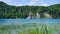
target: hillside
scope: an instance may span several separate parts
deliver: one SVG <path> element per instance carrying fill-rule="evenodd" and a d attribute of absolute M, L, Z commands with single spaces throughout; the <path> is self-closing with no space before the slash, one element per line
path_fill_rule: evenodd
<path fill-rule="evenodd" d="M 0 2 L 0 16 L 1 20 L 3 18 L 8 18 L 6 19 L 11 18 L 60 18 L 60 4 L 55 4 L 50 6 L 44 7 L 46 6 L 12 6 L 7 4 L 3 2 Z"/>

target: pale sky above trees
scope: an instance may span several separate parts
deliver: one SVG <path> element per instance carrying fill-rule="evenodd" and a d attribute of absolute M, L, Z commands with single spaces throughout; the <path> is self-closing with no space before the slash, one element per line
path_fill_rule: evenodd
<path fill-rule="evenodd" d="M 60 4 L 60 0 L 0 0 L 1 1 L 2 1 L 10 5 L 22 6 L 26 5 L 33 6 L 31 5 L 36 6 L 47 6 L 55 4 Z"/>

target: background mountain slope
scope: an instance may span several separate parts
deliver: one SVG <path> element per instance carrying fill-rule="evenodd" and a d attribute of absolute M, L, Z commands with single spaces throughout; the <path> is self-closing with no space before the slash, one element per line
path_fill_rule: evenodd
<path fill-rule="evenodd" d="M 29 13 L 33 14 L 31 15 L 33 18 L 37 18 L 37 12 L 39 14 L 40 18 L 50 18 L 51 15 L 51 18 L 60 18 L 60 4 L 55 4 L 50 6 L 44 7 L 46 6 L 12 6 L 7 4 L 3 2 L 0 2 L 0 18 L 26 18 L 31 14 Z"/>

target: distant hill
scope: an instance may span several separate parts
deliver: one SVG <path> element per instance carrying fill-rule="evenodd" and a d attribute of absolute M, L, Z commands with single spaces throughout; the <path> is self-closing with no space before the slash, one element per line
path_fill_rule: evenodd
<path fill-rule="evenodd" d="M 12 6 L 7 4 L 3 2 L 0 2 L 0 18 L 8 18 L 6 19 L 11 18 L 11 19 L 14 18 L 28 18 L 26 17 L 35 18 L 39 18 L 37 17 L 44 18 L 60 18 L 60 4 L 55 4 L 50 6 L 44 7 L 46 6 Z M 30 15 L 30 13 L 31 13 L 31 14 Z"/>

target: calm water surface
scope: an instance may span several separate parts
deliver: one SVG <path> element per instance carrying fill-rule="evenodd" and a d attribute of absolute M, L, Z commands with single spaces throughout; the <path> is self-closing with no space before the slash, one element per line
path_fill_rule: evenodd
<path fill-rule="evenodd" d="M 19 24 L 30 23 L 43 23 L 47 24 L 54 23 L 60 23 L 60 19 L 0 19 L 0 24 L 17 24 L 15 23 Z"/>

